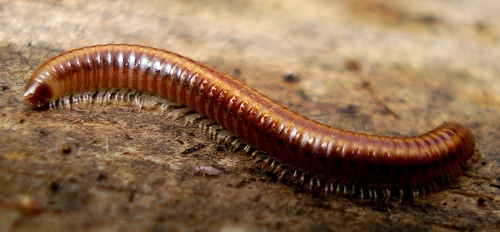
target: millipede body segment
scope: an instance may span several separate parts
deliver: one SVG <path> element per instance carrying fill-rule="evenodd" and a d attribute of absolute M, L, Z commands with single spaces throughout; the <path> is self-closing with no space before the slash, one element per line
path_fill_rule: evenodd
<path fill-rule="evenodd" d="M 244 140 L 250 145 L 266 153 L 271 157 L 283 163 L 325 178 L 329 180 L 325 189 L 332 189 L 328 184 L 335 183 L 369 189 L 379 189 L 390 194 L 390 189 L 418 188 L 433 183 L 433 179 L 451 173 L 475 153 L 475 137 L 466 126 L 451 122 L 445 123 L 424 134 L 411 137 L 380 136 L 343 130 L 319 123 L 297 114 L 253 89 L 234 79 L 205 65 L 174 53 L 149 47 L 118 44 L 120 45 L 103 45 L 81 48 L 59 55 L 41 65 L 34 73 L 25 88 L 24 97 L 33 107 L 41 107 L 65 95 L 111 89 L 127 89 L 150 93 L 175 100 L 186 106 L 215 121 Z"/>

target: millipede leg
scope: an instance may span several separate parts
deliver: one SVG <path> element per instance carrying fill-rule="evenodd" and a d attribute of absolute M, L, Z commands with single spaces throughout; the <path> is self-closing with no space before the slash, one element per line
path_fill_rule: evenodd
<path fill-rule="evenodd" d="M 402 201 L 404 192 L 403 189 L 399 189 L 399 194 L 400 198 L 399 199 L 399 203 L 403 202 Z"/>

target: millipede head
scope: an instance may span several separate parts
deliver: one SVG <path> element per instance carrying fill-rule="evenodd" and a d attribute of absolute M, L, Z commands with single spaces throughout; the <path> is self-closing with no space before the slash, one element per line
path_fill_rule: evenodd
<path fill-rule="evenodd" d="M 23 95 L 24 99 L 30 103 L 34 107 L 38 108 L 43 106 L 51 100 L 53 96 L 53 91 L 49 86 L 44 83 L 36 81 L 30 81 L 26 87 L 24 92 Z"/>

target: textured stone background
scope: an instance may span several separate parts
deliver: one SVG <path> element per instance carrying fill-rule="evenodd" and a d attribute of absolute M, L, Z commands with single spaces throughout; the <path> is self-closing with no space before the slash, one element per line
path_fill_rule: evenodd
<path fill-rule="evenodd" d="M 158 231 L 193 230 L 250 231 L 297 230 L 301 231 L 360 230 L 370 231 L 489 230 L 500 228 L 500 123 L 500 13 L 500 1 L 372 1 L 366 0 L 344 1 L 307 0 L 284 1 L 220 1 L 82 1 L 0 1 L 0 231 Z M 217 144 L 197 128 L 184 126 L 184 121 L 167 119 L 166 115 L 155 111 L 138 112 L 136 107 L 118 104 L 102 107 L 96 105 L 73 110 L 34 111 L 21 98 L 24 85 L 35 68 L 50 57 L 69 49 L 104 43 L 134 43 L 167 49 L 201 61 L 242 81 L 292 109 L 319 121 L 346 129 L 380 134 L 405 135 L 422 133 L 446 121 L 458 121 L 470 126 L 477 137 L 477 146 L 483 154 L 480 163 L 470 168 L 456 184 L 417 201 L 400 204 L 366 201 L 350 198 L 320 198 L 298 187 L 282 183 L 241 152 L 233 153 L 227 147 Z M 197 165 L 211 166 L 223 171 L 218 177 L 205 177 L 194 174 Z M 289 81 L 285 78 L 289 72 L 299 79 Z M 359 64 L 359 70 L 352 69 L 352 64 Z"/>

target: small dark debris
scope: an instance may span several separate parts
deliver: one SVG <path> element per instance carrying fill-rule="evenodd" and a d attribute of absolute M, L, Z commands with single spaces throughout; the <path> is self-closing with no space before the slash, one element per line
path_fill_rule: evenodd
<path fill-rule="evenodd" d="M 51 182 L 50 185 L 50 190 L 55 193 L 56 191 L 57 193 L 60 187 L 60 184 L 59 183 L 54 181 L 55 182 Z"/>
<path fill-rule="evenodd" d="M 193 146 L 189 148 L 188 148 L 181 153 L 182 154 L 189 154 L 199 150 L 207 146 L 204 144 L 196 144 L 198 145 Z"/>
<path fill-rule="evenodd" d="M 224 152 L 225 150 L 226 149 L 222 146 L 217 146 L 216 149 L 217 152 Z"/>
<path fill-rule="evenodd" d="M 289 73 L 283 77 L 283 79 L 285 82 L 292 83 L 296 83 L 300 81 L 300 77 L 292 73 Z"/>
<path fill-rule="evenodd" d="M 280 231 L 284 229 L 285 225 L 285 222 L 281 221 L 277 221 L 279 222 L 275 222 L 275 224 L 273 228 Z"/>
<path fill-rule="evenodd" d="M 361 83 L 361 87 L 365 89 L 369 89 L 371 86 L 369 82 L 367 81 L 365 81 Z"/>
<path fill-rule="evenodd" d="M 184 145 L 185 144 L 184 141 L 183 141 L 179 139 L 177 139 L 176 142 L 177 142 L 181 145 Z"/>
<path fill-rule="evenodd" d="M 0 87 L 2 91 L 5 91 L 9 89 L 9 87 L 7 86 L 2 86 Z"/>
<path fill-rule="evenodd" d="M 25 121 L 25 119 L 20 119 L 19 122 L 19 124 L 23 124 Z"/>
<path fill-rule="evenodd" d="M 244 179 L 235 184 L 235 188 L 241 188 L 245 186 L 249 183 L 251 182 L 246 179 Z"/>
<path fill-rule="evenodd" d="M 107 174 L 101 173 L 100 173 L 97 178 L 97 181 L 102 181 L 107 179 L 108 178 Z"/>
<path fill-rule="evenodd" d="M 485 204 L 485 199 L 481 197 L 482 198 L 480 198 L 477 200 L 478 204 L 478 206 L 484 206 Z"/>
<path fill-rule="evenodd" d="M 50 133 L 50 132 L 44 129 L 36 129 L 34 130 L 40 134 L 40 135 L 45 136 L 49 135 Z"/>
<path fill-rule="evenodd" d="M 306 213 L 304 209 L 301 207 L 297 208 L 292 211 L 293 214 L 298 216 L 303 215 Z"/>
<path fill-rule="evenodd" d="M 241 73 L 241 69 L 237 68 L 234 69 L 234 74 L 237 75 L 241 75 L 242 71 Z"/>
<path fill-rule="evenodd" d="M 71 153 L 72 149 L 71 145 L 67 143 L 63 143 L 61 146 L 61 151 L 63 154 L 67 154 Z"/>
<path fill-rule="evenodd" d="M 165 179 L 160 177 L 160 178 L 155 179 L 150 182 L 152 186 L 163 186 L 165 183 Z"/>
<path fill-rule="evenodd" d="M 130 209 L 129 205 L 121 205 L 120 208 L 121 212 L 126 213 L 127 213 L 131 210 Z"/>
<path fill-rule="evenodd" d="M 342 113 L 343 113 L 350 116 L 351 117 L 355 117 L 357 112 L 359 111 L 359 107 L 358 107 L 354 105 L 350 104 L 345 108 L 341 109 Z"/>
<path fill-rule="evenodd" d="M 302 100 L 309 101 L 310 99 L 310 98 L 304 90 L 300 90 L 299 89 L 298 94 L 301 98 Z"/>
<path fill-rule="evenodd" d="M 263 195 L 259 194 L 253 198 L 254 203 L 255 202 L 259 202 L 261 200 L 262 196 Z"/>
<path fill-rule="evenodd" d="M 490 184 L 490 187 L 494 187 L 500 189 L 500 185 L 496 184 Z"/>
<path fill-rule="evenodd" d="M 31 41 L 30 41 L 27 46 L 30 47 L 32 47 L 33 46 Z"/>
<path fill-rule="evenodd" d="M 388 114 L 390 113 L 386 110 L 381 109 L 377 109 L 373 111 L 375 115 L 376 114 L 380 114 L 384 116 L 390 115 Z"/>
<path fill-rule="evenodd" d="M 484 166 L 488 163 L 486 161 L 482 161 L 479 163 L 483 166 Z"/>
<path fill-rule="evenodd" d="M 488 25 L 486 23 L 479 21 L 477 22 L 476 22 L 474 26 L 475 28 L 475 30 L 480 31 L 487 29 Z"/>
<path fill-rule="evenodd" d="M 125 138 L 129 140 L 133 140 L 133 137 L 131 135 L 127 134 L 125 134 Z"/>
<path fill-rule="evenodd" d="M 354 59 L 350 59 L 345 62 L 345 68 L 350 71 L 359 71 L 361 69 L 361 65 L 359 61 Z"/>
<path fill-rule="evenodd" d="M 427 15 L 420 17 L 418 20 L 419 22 L 430 25 L 436 24 L 440 22 L 440 20 L 436 17 L 433 15 Z"/>
<path fill-rule="evenodd" d="M 136 193 L 136 191 L 131 191 L 128 199 L 130 203 L 131 202 L 134 200 Z"/>
<path fill-rule="evenodd" d="M 335 231 L 328 226 L 328 225 L 323 222 L 319 222 L 321 223 L 312 226 L 311 231 L 318 232 L 326 232 Z"/>

